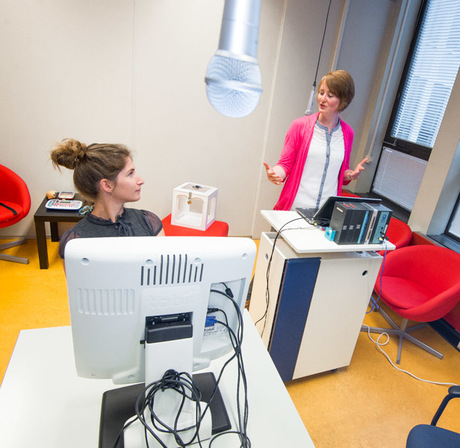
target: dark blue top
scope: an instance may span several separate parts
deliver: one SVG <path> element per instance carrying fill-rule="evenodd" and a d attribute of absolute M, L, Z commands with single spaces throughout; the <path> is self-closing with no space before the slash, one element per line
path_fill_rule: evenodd
<path fill-rule="evenodd" d="M 70 239 L 79 238 L 104 237 L 129 236 L 156 236 L 162 229 L 162 222 L 158 216 L 148 211 L 126 208 L 125 207 L 123 213 L 119 216 L 115 222 L 97 217 L 89 213 L 71 229 L 65 232 L 60 241 L 59 252 L 61 258 L 64 258 L 65 246 Z"/>

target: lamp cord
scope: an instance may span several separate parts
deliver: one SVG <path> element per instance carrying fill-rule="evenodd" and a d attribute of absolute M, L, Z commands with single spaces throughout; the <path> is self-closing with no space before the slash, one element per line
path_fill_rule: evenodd
<path fill-rule="evenodd" d="M 308 101 L 307 108 L 305 111 L 305 115 L 310 115 L 312 112 L 313 101 L 314 95 L 316 88 L 316 84 L 319 67 L 320 62 L 321 58 L 323 45 L 326 31 L 327 27 L 328 19 L 332 0 L 329 1 L 329 2 L 323 33 L 318 58 L 316 70 L 311 92 L 310 97 Z"/>
<path fill-rule="evenodd" d="M 313 86 L 316 87 L 316 83 L 319 67 L 320 62 L 321 58 L 323 45 L 328 21 L 331 4 L 331 0 L 329 2 L 326 18 L 323 33 L 318 59 Z"/>

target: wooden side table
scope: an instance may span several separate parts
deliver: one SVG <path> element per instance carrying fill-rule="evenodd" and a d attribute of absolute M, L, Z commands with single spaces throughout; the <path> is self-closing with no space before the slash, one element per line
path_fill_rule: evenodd
<path fill-rule="evenodd" d="M 85 215 L 80 215 L 78 211 L 56 210 L 51 210 L 46 208 L 45 205 L 48 200 L 46 196 L 34 214 L 34 219 L 36 235 L 36 239 L 39 258 L 40 269 L 48 269 L 49 265 L 48 254 L 46 240 L 45 222 L 50 222 L 51 241 L 55 242 L 59 242 L 58 223 L 61 222 L 77 222 L 82 219 Z"/>

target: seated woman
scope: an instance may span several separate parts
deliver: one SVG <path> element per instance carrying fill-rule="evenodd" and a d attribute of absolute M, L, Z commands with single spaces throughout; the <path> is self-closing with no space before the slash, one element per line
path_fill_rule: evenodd
<path fill-rule="evenodd" d="M 158 216 L 148 211 L 129 208 L 124 207 L 126 202 L 134 202 L 140 199 L 141 187 L 145 181 L 136 173 L 130 150 L 122 144 L 96 144 L 86 145 L 74 139 L 65 139 L 52 150 L 51 157 L 53 164 L 58 167 L 63 166 L 74 171 L 73 178 L 76 189 L 85 197 L 94 203 L 92 210 L 71 229 L 64 233 L 61 239 L 59 249 L 60 257 L 64 258 L 65 247 L 68 241 L 75 238 L 127 236 L 154 236 L 163 235 L 162 222 Z"/>

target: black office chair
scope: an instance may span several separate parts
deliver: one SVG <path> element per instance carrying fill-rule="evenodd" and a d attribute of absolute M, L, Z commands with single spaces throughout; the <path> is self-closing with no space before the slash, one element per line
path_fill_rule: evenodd
<path fill-rule="evenodd" d="M 445 397 L 437 411 L 430 425 L 421 424 L 416 426 L 410 431 L 406 444 L 406 448 L 431 448 L 435 447 L 450 448 L 460 448 L 460 434 L 446 429 L 441 428 L 436 426 L 437 422 L 449 401 L 454 398 L 460 398 L 460 386 L 451 386 L 448 391 L 448 395 Z"/>

